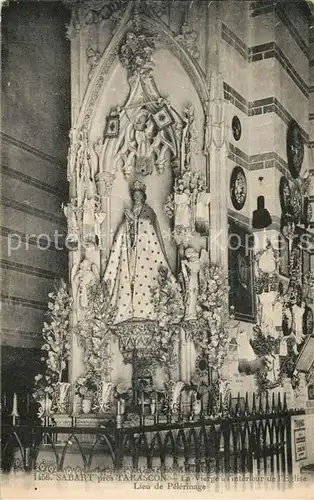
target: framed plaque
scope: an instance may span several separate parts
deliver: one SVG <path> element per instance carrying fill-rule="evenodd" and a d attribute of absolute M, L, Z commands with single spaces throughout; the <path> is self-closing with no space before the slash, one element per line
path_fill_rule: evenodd
<path fill-rule="evenodd" d="M 287 145 L 287 156 L 289 169 L 292 175 L 295 179 L 299 176 L 304 156 L 304 143 L 299 125 L 297 124 L 295 120 L 291 120 L 288 127 L 287 132 L 286 147 Z"/>
<path fill-rule="evenodd" d="M 234 307 L 234 314 L 236 319 L 249 322 L 255 322 L 256 316 L 256 302 L 254 286 L 254 267 L 253 248 L 254 238 L 252 234 L 234 222 L 230 222 L 228 262 L 229 288 L 229 304 Z"/>
<path fill-rule="evenodd" d="M 308 337 L 297 359 L 295 369 L 301 372 L 305 373 L 309 373 L 310 370 L 314 362 L 314 337 L 313 335 Z"/>

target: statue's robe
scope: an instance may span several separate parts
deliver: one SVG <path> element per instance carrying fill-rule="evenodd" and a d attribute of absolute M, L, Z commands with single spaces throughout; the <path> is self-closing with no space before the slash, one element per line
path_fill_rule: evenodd
<path fill-rule="evenodd" d="M 152 208 L 144 204 L 138 218 L 130 210 L 126 210 L 122 221 L 115 235 L 103 280 L 109 283 L 109 290 L 112 306 L 116 309 L 115 324 L 128 320 L 155 320 L 156 316 L 153 303 L 151 289 L 158 284 L 158 270 L 161 265 L 167 267 L 170 275 L 174 280 L 166 255 L 157 216 Z"/>

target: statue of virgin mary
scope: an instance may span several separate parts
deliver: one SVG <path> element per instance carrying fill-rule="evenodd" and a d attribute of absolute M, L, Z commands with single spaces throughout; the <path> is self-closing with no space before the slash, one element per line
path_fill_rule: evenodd
<path fill-rule="evenodd" d="M 175 283 L 167 258 L 157 217 L 155 212 L 146 202 L 146 185 L 137 179 L 130 188 L 133 205 L 131 209 L 126 209 L 121 223 L 115 235 L 103 279 L 107 284 L 111 299 L 111 305 L 116 311 L 115 324 L 129 320 L 157 320 L 151 291 L 158 283 L 159 270 L 162 265 L 168 269 L 168 275 Z"/>

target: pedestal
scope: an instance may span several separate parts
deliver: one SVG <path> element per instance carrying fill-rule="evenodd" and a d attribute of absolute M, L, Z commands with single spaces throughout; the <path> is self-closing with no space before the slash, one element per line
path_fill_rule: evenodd
<path fill-rule="evenodd" d="M 58 414 L 53 417 L 56 423 L 57 428 L 58 427 L 70 427 L 73 425 L 73 421 L 72 417 L 71 417 L 66 414 Z M 56 444 L 65 444 L 68 440 L 71 434 L 59 433 L 56 436 Z"/>

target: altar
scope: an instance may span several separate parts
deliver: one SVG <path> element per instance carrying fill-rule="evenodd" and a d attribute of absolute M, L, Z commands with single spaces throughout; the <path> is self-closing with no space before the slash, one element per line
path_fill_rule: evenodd
<path fill-rule="evenodd" d="M 210 85 L 206 82 L 198 65 L 187 48 L 161 24 L 153 3 L 130 2 L 111 42 L 91 67 L 88 80 L 84 80 L 86 72 L 81 68 L 81 80 L 86 82 L 85 97 L 80 100 L 74 74 L 74 102 L 68 161 L 68 178 L 70 189 L 70 201 L 64 207 L 68 228 L 71 310 L 69 318 L 72 331 L 69 350 L 69 378 L 74 399 L 87 393 L 93 401 L 90 406 L 106 412 L 112 402 L 112 394 L 121 386 L 126 390 L 134 390 L 143 383 L 150 386 L 147 391 L 161 390 L 166 383 L 175 382 L 190 384 L 203 357 L 207 368 L 209 353 L 205 349 L 211 337 L 209 322 L 223 324 L 226 319 L 227 297 L 219 319 L 206 318 L 205 302 L 208 286 L 217 287 L 210 270 L 210 254 L 215 256 L 217 241 L 211 249 L 210 230 L 218 215 L 210 213 L 211 196 L 209 156 L 215 157 L 213 138 L 217 141 L 220 156 L 226 145 L 226 126 L 221 75 L 213 74 Z M 101 26 L 86 23 L 84 7 L 73 8 L 73 21 L 69 28 L 73 59 L 79 61 L 78 44 L 89 56 L 92 50 L 88 42 Z M 163 78 L 171 61 L 175 78 Z M 108 29 L 111 20 L 102 18 L 101 25 Z M 209 366 L 203 373 L 208 383 Z M 80 38 L 77 37 L 77 22 L 80 22 Z M 221 282 L 224 294 L 227 286 Z M 174 82 L 181 81 L 180 89 Z"/>

